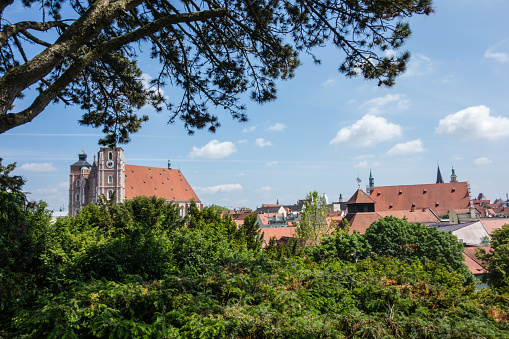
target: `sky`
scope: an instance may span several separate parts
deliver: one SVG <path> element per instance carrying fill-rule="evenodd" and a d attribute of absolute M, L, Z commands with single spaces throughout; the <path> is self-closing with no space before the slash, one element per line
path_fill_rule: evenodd
<path fill-rule="evenodd" d="M 421 16 L 409 19 L 413 35 L 403 47 L 413 54 L 408 68 L 392 88 L 379 88 L 376 82 L 359 78 L 347 79 L 337 71 L 342 55 L 337 49 L 329 47 L 316 51 L 323 64 L 315 65 L 310 58 L 302 56 L 302 65 L 291 80 L 278 83 L 278 100 L 261 105 L 246 100 L 249 122 L 240 123 L 219 112 L 221 126 L 215 134 L 202 130 L 189 137 L 181 121 L 168 125 L 168 115 L 144 108 L 150 119 L 123 149 L 126 163 L 146 166 L 165 167 L 169 158 L 173 168 L 180 169 L 204 205 L 215 204 L 231 208 L 244 207 L 255 208 L 265 203 L 293 204 L 313 190 L 327 195 L 329 202 L 337 201 L 340 195 L 346 200 L 358 189 L 357 178 L 361 179 L 361 189 L 366 187 L 371 169 L 376 186 L 405 185 L 435 183 L 438 163 L 444 180 L 448 183 L 453 166 L 459 181 L 469 181 L 472 198 L 482 193 L 492 201 L 509 193 L 507 145 L 509 138 L 509 20 L 509 0 L 434 0 L 435 13 L 427 17 Z M 61 104 L 51 105 L 32 122 L 0 135 L 0 154 L 4 164 L 16 162 L 18 167 L 15 172 L 26 179 L 25 189 L 29 193 L 29 199 L 46 201 L 50 209 L 68 211 L 68 170 L 83 148 L 90 162 L 99 149 L 100 130 L 78 125 L 81 110 Z M 148 76 L 158 68 L 147 61 L 143 70 Z M 172 88 L 165 88 L 165 94 L 171 95 Z"/>

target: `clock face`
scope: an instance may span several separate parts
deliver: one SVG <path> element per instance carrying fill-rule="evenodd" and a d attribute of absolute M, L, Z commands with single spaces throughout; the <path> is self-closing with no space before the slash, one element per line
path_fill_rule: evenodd
<path fill-rule="evenodd" d="M 108 160 L 106 163 L 106 167 L 111 168 L 114 166 L 114 162 L 112 160 Z"/>

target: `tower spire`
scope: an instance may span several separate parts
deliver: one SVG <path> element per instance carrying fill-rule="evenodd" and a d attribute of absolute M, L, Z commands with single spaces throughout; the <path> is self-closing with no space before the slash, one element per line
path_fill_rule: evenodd
<path fill-rule="evenodd" d="M 437 184 L 440 183 L 444 183 L 440 170 L 438 163 L 437 165 L 437 178 L 436 182 Z"/>

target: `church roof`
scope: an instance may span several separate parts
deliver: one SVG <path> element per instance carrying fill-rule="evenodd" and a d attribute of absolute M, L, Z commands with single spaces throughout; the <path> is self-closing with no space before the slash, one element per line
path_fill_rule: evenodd
<path fill-rule="evenodd" d="M 149 197 L 154 195 L 159 198 L 163 198 L 168 201 L 182 202 L 186 202 L 192 199 L 197 203 L 202 203 L 183 175 L 180 170 L 145 166 L 131 165 L 125 164 L 125 199 L 131 199 L 137 196 L 145 196 Z"/>
<path fill-rule="evenodd" d="M 371 198 L 363 191 L 360 189 L 358 189 L 354 194 L 346 203 L 348 205 L 354 204 L 358 204 L 375 203 L 375 201 Z"/>
<path fill-rule="evenodd" d="M 462 209 L 470 207 L 470 196 L 467 182 L 455 182 L 451 183 L 411 185 L 385 186 L 375 187 L 371 194 L 371 197 L 376 203 L 375 211 L 401 210 L 405 210 L 429 208 L 439 216 L 444 214 L 453 209 Z"/>

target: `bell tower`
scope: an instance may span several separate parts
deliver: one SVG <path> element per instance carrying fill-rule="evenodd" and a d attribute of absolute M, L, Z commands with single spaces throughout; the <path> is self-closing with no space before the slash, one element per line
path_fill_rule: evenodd
<path fill-rule="evenodd" d="M 98 153 L 96 165 L 97 169 L 97 179 L 95 196 L 98 198 L 101 194 L 110 199 L 115 195 L 115 202 L 118 203 L 123 202 L 125 198 L 125 166 L 123 149 L 119 147 L 101 147 Z"/>

